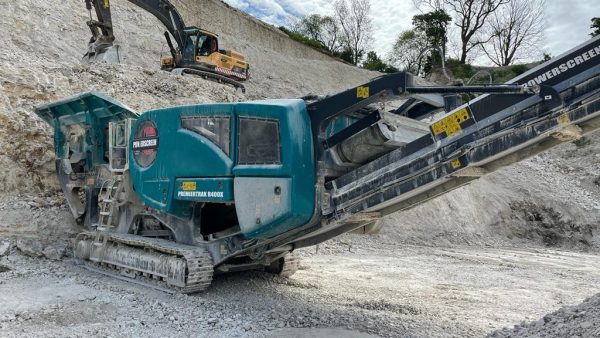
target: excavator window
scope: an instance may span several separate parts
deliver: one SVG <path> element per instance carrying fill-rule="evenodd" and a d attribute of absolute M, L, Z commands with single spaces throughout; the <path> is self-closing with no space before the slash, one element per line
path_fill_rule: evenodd
<path fill-rule="evenodd" d="M 197 50 L 198 55 L 203 56 L 207 56 L 217 51 L 217 40 L 213 37 L 204 35 L 200 35 L 198 38 L 198 52 Z"/>

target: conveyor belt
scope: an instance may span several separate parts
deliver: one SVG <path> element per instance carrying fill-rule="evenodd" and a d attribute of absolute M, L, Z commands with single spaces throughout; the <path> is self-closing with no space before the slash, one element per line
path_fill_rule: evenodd
<path fill-rule="evenodd" d="M 430 125 L 431 133 L 329 182 L 330 212 L 327 216 L 329 222 L 342 221 L 358 213 L 378 211 L 382 215 L 412 207 L 436 196 L 446 193 L 496 169 L 534 155 L 557 144 L 573 140 L 600 128 L 600 39 L 596 38 L 564 54 L 541 65 L 508 83 L 541 87 L 539 95 L 525 94 L 521 95 L 493 94 L 483 95 L 445 115 Z"/>

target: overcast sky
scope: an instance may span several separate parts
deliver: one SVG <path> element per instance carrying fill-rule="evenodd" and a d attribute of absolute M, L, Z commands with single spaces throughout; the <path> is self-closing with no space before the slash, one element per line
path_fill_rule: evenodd
<path fill-rule="evenodd" d="M 600 16 L 600 0 L 547 0 L 546 12 L 547 28 L 545 32 L 545 42 L 540 53 L 547 52 L 554 56 L 559 55 L 589 38 L 591 18 L 595 16 Z M 332 15 L 332 0 L 223 0 L 226 2 L 268 23 L 278 26 L 285 25 L 304 15 L 315 13 Z M 398 33 L 411 27 L 412 16 L 419 13 L 413 4 L 413 0 L 371 0 L 372 15 L 374 27 L 372 49 L 382 56 L 387 55 Z"/>

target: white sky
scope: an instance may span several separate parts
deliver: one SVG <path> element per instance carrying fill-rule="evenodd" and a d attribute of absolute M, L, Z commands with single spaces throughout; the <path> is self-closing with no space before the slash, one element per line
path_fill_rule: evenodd
<path fill-rule="evenodd" d="M 554 56 L 558 55 L 581 43 L 589 38 L 591 18 L 600 16 L 600 0 L 547 0 L 546 12 L 547 28 L 545 32 L 545 41 L 540 52 L 540 58 L 544 51 Z M 395 39 L 400 32 L 412 28 L 412 17 L 419 13 L 413 4 L 413 0 L 371 0 L 371 12 L 374 26 L 372 47 L 379 55 L 384 57 L 388 54 Z M 285 25 L 304 15 L 313 13 L 331 15 L 333 0 L 224 0 L 229 4 L 242 10 L 268 23 L 278 26 Z"/>

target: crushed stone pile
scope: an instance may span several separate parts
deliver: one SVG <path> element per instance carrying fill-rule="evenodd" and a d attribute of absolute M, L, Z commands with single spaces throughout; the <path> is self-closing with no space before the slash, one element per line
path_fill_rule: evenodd
<path fill-rule="evenodd" d="M 524 322 L 511 328 L 506 328 L 489 334 L 487 338 L 500 338 L 511 337 L 515 338 L 536 337 L 600 337 L 600 293 L 587 299 L 580 304 L 575 306 L 566 306 L 561 308 L 557 311 L 549 314 L 534 322 L 528 323 Z"/>

